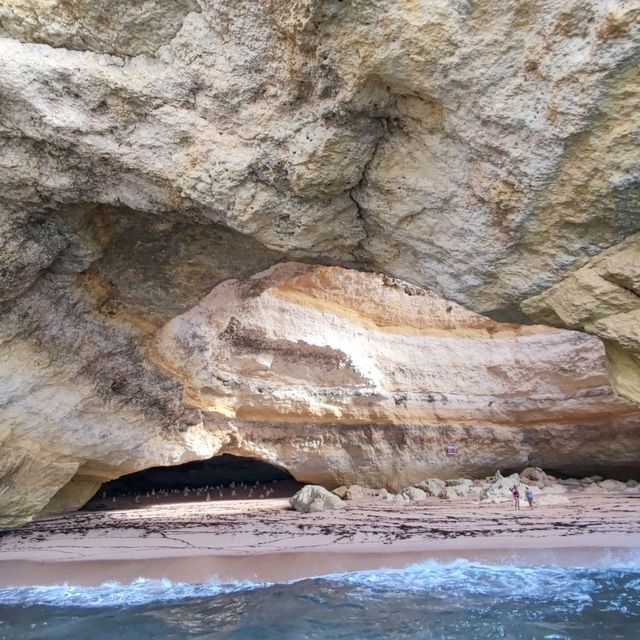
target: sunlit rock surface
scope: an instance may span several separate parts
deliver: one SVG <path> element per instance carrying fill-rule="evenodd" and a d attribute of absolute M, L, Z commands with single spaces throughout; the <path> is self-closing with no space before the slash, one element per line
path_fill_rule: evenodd
<path fill-rule="evenodd" d="M 39 513 L 78 507 L 106 480 L 144 468 L 207 458 L 223 452 L 256 457 L 289 470 L 297 480 L 331 486 L 356 483 L 397 489 L 431 476 L 485 475 L 498 468 L 516 468 L 531 464 L 578 474 L 592 469 L 625 474 L 639 464 L 640 415 L 633 404 L 614 396 L 608 386 L 602 343 L 585 334 L 534 326 L 502 325 L 474 314 L 423 289 L 378 274 L 285 262 L 249 278 L 223 281 L 198 300 L 196 270 L 191 266 L 192 301 L 172 295 L 173 310 L 184 311 L 165 323 L 156 305 L 185 274 L 168 270 L 167 262 L 181 239 L 179 225 L 155 240 L 155 261 L 146 253 L 146 268 L 155 267 L 162 289 L 134 288 L 128 272 L 136 263 L 135 252 L 112 254 L 108 244 L 87 272 L 75 275 L 52 274 L 6 313 L 1 354 L 3 364 L 2 501 L 3 524 L 15 524 Z M 133 242 L 136 226 L 105 211 L 126 228 Z M 227 234 L 209 241 L 209 250 L 221 249 Z M 112 284 L 109 296 L 97 284 L 102 276 Z M 449 443 L 460 447 L 456 457 L 446 455 Z M 253 261 L 275 259 L 254 251 Z"/>
<path fill-rule="evenodd" d="M 434 336 L 426 356 L 418 358 L 429 324 L 442 322 L 392 297 L 372 310 L 366 304 L 379 276 L 331 275 L 357 289 L 334 285 L 335 298 L 309 301 L 311 284 L 284 285 L 277 270 L 265 296 L 239 303 L 234 287 L 281 261 L 296 259 L 373 270 L 423 287 L 500 321 L 548 323 L 594 333 L 605 341 L 613 384 L 626 398 L 638 399 L 637 276 L 640 168 L 636 146 L 640 132 L 640 7 L 626 0 L 460 1 L 340 0 L 151 0 L 141 3 L 82 0 L 6 0 L 0 11 L 0 520 L 15 524 L 47 509 L 75 508 L 105 479 L 153 464 L 171 464 L 236 448 L 281 463 L 305 481 L 407 483 L 419 474 L 485 470 L 499 461 L 542 464 L 538 452 L 559 468 L 588 460 L 611 469 L 626 468 L 637 451 L 630 405 L 609 395 L 600 343 L 582 335 L 498 327 L 488 349 L 477 318 L 455 329 L 474 335 L 467 372 L 453 374 L 472 338 Z M 211 361 L 180 346 L 178 325 L 192 325 L 193 340 L 210 340 Z M 197 303 L 219 305 L 227 338 L 212 336 L 217 319 L 198 318 Z M 278 334 L 273 317 L 274 299 L 300 322 L 280 320 L 288 335 Z M 439 460 L 444 441 L 466 442 L 456 460 Z M 616 287 L 614 306 L 602 306 L 600 278 Z M 335 304 L 334 334 L 322 323 Z M 567 313 L 569 301 L 587 311 Z"/>
<path fill-rule="evenodd" d="M 530 315 L 548 324 L 575 328 L 595 334 L 603 340 L 606 349 L 611 382 L 620 394 L 640 404 L 640 235 L 636 235 L 626 241 L 607 250 L 545 292 L 526 301 L 523 306 Z"/>
<path fill-rule="evenodd" d="M 186 217 L 220 222 L 292 255 L 352 260 L 430 288 L 481 312 L 516 320 L 521 300 L 539 293 L 595 255 L 640 230 L 638 179 L 640 9 L 635 2 L 587 0 L 506 1 L 294 0 L 146 1 L 144 11 L 120 0 L 110 4 L 107 21 L 103 3 L 87 0 L 10 0 L 0 11 L 1 115 L 3 199 L 24 211 L 80 202 L 100 202 L 156 212 L 179 211 Z"/>
<path fill-rule="evenodd" d="M 640 415 L 633 404 L 614 397 L 607 383 L 604 351 L 599 340 L 583 334 L 534 326 L 502 325 L 472 313 L 425 290 L 385 276 L 337 268 L 284 263 L 248 280 L 224 282 L 186 313 L 172 320 L 159 332 L 151 348 L 152 360 L 182 383 L 186 405 L 200 409 L 206 424 L 231 424 L 235 430 L 232 441 L 238 453 L 257 454 L 285 467 L 302 481 L 345 485 L 358 479 L 370 486 L 406 486 L 431 474 L 446 477 L 487 472 L 496 467 L 518 467 L 528 463 L 577 473 L 591 465 L 630 471 L 638 458 Z M 448 443 L 461 446 L 455 458 L 445 455 Z"/>

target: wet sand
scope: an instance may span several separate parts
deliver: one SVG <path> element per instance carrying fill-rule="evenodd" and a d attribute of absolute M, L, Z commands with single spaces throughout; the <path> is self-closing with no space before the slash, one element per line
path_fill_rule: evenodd
<path fill-rule="evenodd" d="M 285 580 L 342 571 L 403 566 L 430 558 L 443 559 L 461 557 L 497 562 L 590 564 L 630 558 L 640 550 L 640 495 L 604 494 L 595 496 L 574 492 L 571 504 L 514 511 L 510 503 L 486 504 L 470 499 L 446 501 L 433 498 L 418 502 L 401 504 L 379 500 L 346 503 L 346 509 L 304 515 L 289 509 L 287 498 L 253 500 L 195 501 L 138 505 L 134 508 L 79 512 L 43 519 L 0 535 L 0 585 L 72 583 L 77 584 L 98 584 L 106 580 L 128 581 L 142 577 L 198 582 L 214 578 L 226 580 Z"/>

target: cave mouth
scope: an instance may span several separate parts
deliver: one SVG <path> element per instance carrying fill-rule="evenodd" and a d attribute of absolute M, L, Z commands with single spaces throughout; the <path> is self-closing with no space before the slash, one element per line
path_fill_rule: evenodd
<path fill-rule="evenodd" d="M 160 466 L 125 475 L 103 484 L 94 497 L 85 505 L 84 509 L 95 510 L 135 505 L 146 506 L 154 503 L 234 499 L 258 499 L 290 496 L 304 485 L 296 481 L 290 473 L 284 469 L 259 459 L 228 454 L 222 454 L 205 460 L 195 461 L 174 466 Z"/>

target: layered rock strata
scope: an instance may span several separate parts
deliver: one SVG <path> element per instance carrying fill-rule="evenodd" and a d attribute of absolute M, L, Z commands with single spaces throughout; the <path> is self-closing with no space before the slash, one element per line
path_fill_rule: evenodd
<path fill-rule="evenodd" d="M 568 471 L 599 464 L 630 470 L 636 462 L 640 414 L 631 404 L 613 396 L 606 382 L 603 349 L 597 340 L 579 333 L 496 323 L 417 287 L 379 275 L 332 267 L 315 267 L 288 262 L 247 280 L 222 283 L 188 312 L 170 321 L 158 334 L 151 353 L 156 364 L 181 382 L 186 402 L 214 421 L 233 424 L 238 430 L 238 452 L 256 455 L 255 443 L 246 443 L 245 429 L 254 435 L 261 426 L 273 436 L 260 438 L 263 457 L 286 467 L 300 481 L 336 484 L 358 481 L 369 486 L 406 486 L 433 470 L 444 477 L 490 471 L 496 466 L 517 468 L 526 461 Z M 448 457 L 445 450 L 450 442 L 460 445 L 456 456 Z M 274 438 L 281 453 L 263 444 Z M 606 427 L 615 423 L 615 435 Z"/>
<path fill-rule="evenodd" d="M 523 308 L 531 315 L 550 325 L 565 326 L 587 331 L 600 337 L 605 345 L 611 383 L 620 394 L 640 404 L 640 234 L 607 250 L 542 294 L 525 301 Z"/>
<path fill-rule="evenodd" d="M 549 323 L 595 333 L 605 340 L 614 385 L 626 398 L 638 399 L 636 270 L 640 226 L 638 184 L 640 10 L 634 2 L 589 0 L 404 2 L 400 0 L 192 0 L 100 3 L 95 0 L 8 0 L 0 6 L 0 360 L 0 517 L 3 524 L 21 522 L 40 512 L 80 505 L 103 480 L 153 464 L 173 464 L 223 451 L 239 451 L 281 464 L 305 481 L 408 485 L 423 472 L 449 474 L 536 463 L 580 473 L 585 459 L 606 471 L 626 469 L 635 461 L 637 419 L 627 402 L 613 399 L 604 378 L 600 343 L 580 335 L 502 327 L 471 316 L 450 330 L 443 313 L 424 323 L 403 300 L 372 293 L 376 276 L 326 275 L 356 288 L 334 286 L 334 317 L 322 295 L 285 291 L 304 272 L 276 270 L 247 283 L 245 278 L 291 258 L 374 270 L 412 282 L 498 320 Z M 218 338 L 216 320 L 198 316 L 199 300 L 227 320 Z M 457 459 L 441 459 L 442 446 L 452 440 L 463 444 Z M 266 287 L 264 297 L 247 293 L 246 304 L 235 299 L 243 287 Z M 365 303 L 369 295 L 381 301 L 379 317 Z M 192 337 L 212 360 L 188 350 Z M 443 363 L 414 361 L 425 350 Z M 294 315 L 278 320 L 260 305 Z M 336 334 L 317 324 L 330 319 Z M 213 289 L 231 277 L 241 282 Z"/>
<path fill-rule="evenodd" d="M 380 275 L 338 268 L 284 262 L 248 279 L 223 281 L 200 301 L 173 296 L 172 303 L 184 312 L 167 321 L 157 310 L 158 298 L 171 290 L 173 271 L 166 267 L 164 286 L 157 291 L 131 288 L 125 253 L 112 262 L 108 243 L 101 257 L 80 274 L 52 273 L 4 315 L 2 350 L 4 394 L 0 500 L 3 525 L 16 524 L 38 514 L 78 507 L 106 480 L 147 467 L 180 463 L 226 453 L 256 457 L 289 470 L 297 480 L 333 486 L 356 483 L 398 489 L 430 476 L 484 475 L 498 468 L 518 468 L 530 463 L 574 473 L 595 469 L 629 474 L 638 463 L 640 414 L 633 405 L 614 396 L 607 384 L 604 353 L 598 340 L 583 334 L 545 328 L 498 324 L 415 286 Z M 179 225 L 154 243 L 158 271 L 181 240 Z M 133 240 L 136 225 L 113 214 Z M 110 298 L 98 283 L 109 273 Z M 446 447 L 455 442 L 459 454 L 449 458 Z M 192 296 L 199 284 L 192 265 Z M 275 258 L 254 252 L 253 260 Z"/>
<path fill-rule="evenodd" d="M 178 211 L 185 219 L 221 223 L 289 255 L 357 263 L 436 290 L 474 310 L 500 319 L 526 321 L 519 304 L 564 279 L 593 257 L 640 231 L 638 180 L 640 9 L 635 2 L 590 0 L 406 2 L 402 0 L 264 0 L 151 0 L 136 8 L 121 0 L 105 5 L 95 0 L 9 0 L 0 7 L 0 168 L 2 215 L 15 244 L 30 248 L 26 269 L 35 272 L 50 263 L 53 245 L 38 246 L 38 235 L 51 210 L 82 203 L 108 204 L 161 214 Z M 608 340 L 628 355 L 628 333 Z M 618 367 L 618 379 L 628 368 Z"/>

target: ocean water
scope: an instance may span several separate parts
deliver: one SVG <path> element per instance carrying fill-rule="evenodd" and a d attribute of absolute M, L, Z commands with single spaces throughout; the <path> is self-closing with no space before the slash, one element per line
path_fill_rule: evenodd
<path fill-rule="evenodd" d="M 357 640 L 408 639 L 506 639 L 587 640 L 640 640 L 640 563 L 629 563 L 603 568 L 495 565 L 460 560 L 449 562 L 428 561 L 405 568 L 344 573 L 283 583 L 220 583 L 190 584 L 140 579 L 130 584 L 109 583 L 92 587 L 65 586 L 0 588 L 0 640 L 74 640 L 209 639 L 224 640 L 349 639 Z"/>

